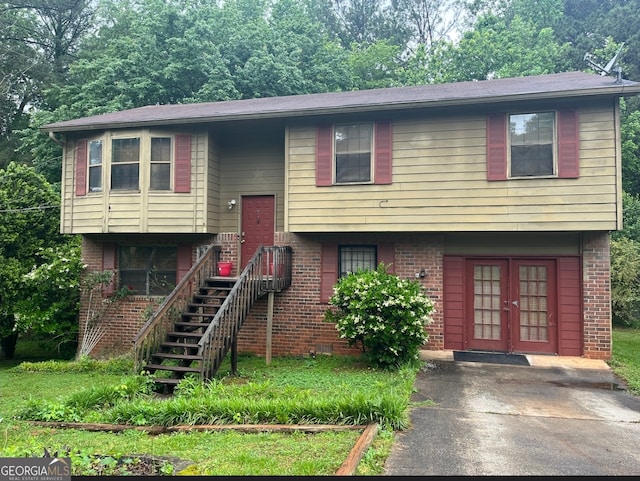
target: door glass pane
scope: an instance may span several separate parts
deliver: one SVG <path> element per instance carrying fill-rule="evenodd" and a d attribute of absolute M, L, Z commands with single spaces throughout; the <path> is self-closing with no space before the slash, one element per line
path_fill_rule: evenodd
<path fill-rule="evenodd" d="M 519 269 L 520 301 L 520 340 L 525 341 L 540 341 L 545 342 L 549 340 L 547 308 L 547 270 L 546 266 L 542 266 L 530 265 L 532 266 L 521 265 Z"/>
<path fill-rule="evenodd" d="M 476 265 L 474 268 L 474 339 L 482 339 L 501 340 L 501 301 L 502 295 L 500 281 L 500 267 L 496 265 Z"/>

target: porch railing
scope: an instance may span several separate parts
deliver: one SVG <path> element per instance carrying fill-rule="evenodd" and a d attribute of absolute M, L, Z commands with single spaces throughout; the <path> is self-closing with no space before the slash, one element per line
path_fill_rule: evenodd
<path fill-rule="evenodd" d="M 291 250 L 289 246 L 279 247 L 275 246 L 265 247 L 260 246 L 241 274 L 238 280 L 216 314 L 214 318 L 198 343 L 199 349 L 198 353 L 202 358 L 200 365 L 201 379 L 212 379 L 224 358 L 235 342 L 239 330 L 247 316 L 254 301 L 269 291 L 279 291 L 291 285 Z"/>
<path fill-rule="evenodd" d="M 192 267 L 139 331 L 134 340 L 134 359 L 137 373 L 148 362 L 153 354 L 158 351 L 160 344 L 166 340 L 166 334 L 171 331 L 174 323 L 180 319 L 181 315 L 187 308 L 198 288 L 203 284 L 204 280 L 217 275 L 217 264 L 220 259 L 221 246 L 209 246 L 199 260 Z"/>
<path fill-rule="evenodd" d="M 239 330 L 255 300 L 268 292 L 278 292 L 291 286 L 292 251 L 290 246 L 260 246 L 244 269 L 212 320 L 199 343 L 200 367 L 201 379 L 209 379 L 213 377 L 225 356 L 235 341 Z M 160 344 L 166 340 L 167 333 L 171 331 L 175 322 L 180 320 L 200 287 L 205 285 L 205 279 L 217 276 L 217 264 L 220 259 L 221 247 L 211 246 L 183 278 L 144 325 L 134 339 L 134 351 L 136 371 L 140 371 L 150 360 L 153 354 L 159 350 Z"/>

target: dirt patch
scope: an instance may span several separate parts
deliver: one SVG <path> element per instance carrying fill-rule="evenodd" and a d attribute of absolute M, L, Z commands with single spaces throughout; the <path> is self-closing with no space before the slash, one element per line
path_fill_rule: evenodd
<path fill-rule="evenodd" d="M 72 458 L 73 470 L 81 470 L 82 475 L 101 476 L 173 476 L 194 463 L 173 457 L 150 456 L 141 454 L 137 454 L 116 456 L 95 454 L 89 455 L 69 449 L 51 454 L 45 449 L 44 458 L 53 457 Z"/>

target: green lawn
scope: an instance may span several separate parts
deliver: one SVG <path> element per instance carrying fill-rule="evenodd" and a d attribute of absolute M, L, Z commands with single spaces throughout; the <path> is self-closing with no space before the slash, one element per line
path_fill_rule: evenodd
<path fill-rule="evenodd" d="M 640 395 L 640 329 L 631 329 L 615 328 L 613 332 L 613 354 L 612 359 L 609 363 L 616 375 L 623 379 L 626 383 L 629 391 L 636 395 Z"/>
<path fill-rule="evenodd" d="M 34 362 L 48 359 L 46 345 L 19 342 L 16 360 L 0 362 L 0 457 L 43 456 L 45 451 L 67 454 L 72 457 L 73 475 L 136 474 L 141 454 L 151 458 L 166 473 L 200 475 L 333 475 L 348 455 L 360 435 L 360 430 L 314 433 L 287 433 L 198 432 L 151 435 L 133 430 L 117 433 L 43 427 L 26 420 L 121 422 L 140 425 L 207 423 L 222 424 L 232 423 L 246 424 L 267 422 L 362 424 L 378 422 L 382 427 L 372 446 L 364 456 L 356 475 L 381 475 L 393 441 L 394 431 L 407 426 L 409 401 L 417 367 L 394 372 L 369 368 L 360 359 L 321 355 L 317 358 L 276 358 L 269 367 L 262 358 L 240 355 L 238 376 L 230 376 L 228 364 L 223 365 L 216 380 L 205 389 L 196 383 L 186 384 L 183 393 L 163 401 L 140 392 L 140 377 L 130 375 L 130 361 L 121 359 L 109 363 L 56 361 Z M 615 328 L 613 334 L 613 358 L 609 363 L 616 374 L 625 381 L 630 392 L 640 396 L 640 330 Z"/>
<path fill-rule="evenodd" d="M 111 363 L 111 370 L 86 361 L 83 365 L 66 361 L 0 363 L 0 457 L 28 457 L 57 452 L 71 456 L 74 475 L 136 474 L 137 453 L 168 460 L 164 469 L 194 475 L 332 475 L 339 469 L 361 434 L 361 430 L 332 431 L 309 434 L 301 432 L 287 433 L 269 432 L 253 434 L 232 431 L 179 433 L 154 435 L 132 430 L 116 433 L 54 428 L 33 424 L 30 420 L 100 422 L 125 422 L 141 425 L 267 423 L 282 420 L 291 424 L 365 424 L 377 421 L 381 426 L 378 436 L 360 464 L 357 475 L 380 475 L 393 440 L 394 427 L 407 426 L 408 408 L 416 368 L 394 372 L 369 368 L 360 359 L 335 356 L 320 356 L 316 359 L 304 358 L 276 358 L 269 367 L 262 358 L 240 355 L 238 376 L 229 376 L 228 365 L 223 365 L 217 380 L 205 389 L 196 383 L 188 384 L 183 394 L 165 400 L 139 393 L 139 377 L 122 372 L 123 360 Z"/>

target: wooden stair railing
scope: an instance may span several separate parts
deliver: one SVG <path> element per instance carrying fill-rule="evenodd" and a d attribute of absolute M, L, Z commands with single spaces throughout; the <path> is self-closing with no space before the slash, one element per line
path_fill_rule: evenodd
<path fill-rule="evenodd" d="M 165 371 L 172 373 L 171 377 L 155 377 L 156 384 L 165 388 L 165 392 L 171 391 L 187 373 L 198 373 L 203 380 L 212 379 L 230 348 L 235 355 L 237 334 L 255 300 L 268 292 L 277 292 L 291 285 L 291 247 L 264 247 L 260 246 L 238 279 L 216 277 L 215 266 L 219 258 L 219 248 L 217 255 L 210 247 L 205 255 L 189 272 L 146 324 L 134 340 L 137 370 L 145 369 L 150 372 Z M 190 302 L 184 302 L 186 292 L 192 292 Z M 191 286 L 185 289 L 183 281 Z M 212 253 L 213 269 L 210 264 Z M 165 360 L 171 364 L 162 364 Z"/>
<path fill-rule="evenodd" d="M 206 380 L 213 378 L 229 350 L 235 347 L 237 335 L 255 300 L 268 292 L 277 292 L 291 285 L 291 250 L 290 246 L 280 247 L 266 247 L 260 246 L 241 274 L 238 280 L 218 311 L 211 323 L 198 343 L 199 348 L 198 353 L 202 358 L 200 362 L 200 369 L 201 379 Z"/>

